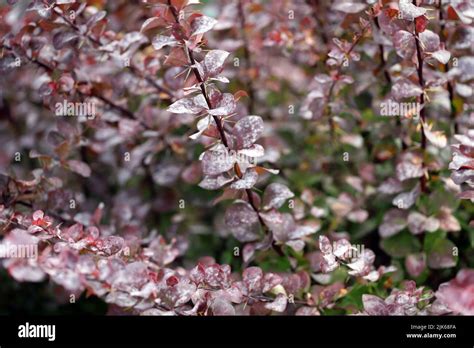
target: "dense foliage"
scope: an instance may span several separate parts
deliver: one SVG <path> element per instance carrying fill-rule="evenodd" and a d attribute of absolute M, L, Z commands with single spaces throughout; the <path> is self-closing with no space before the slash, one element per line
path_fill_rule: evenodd
<path fill-rule="evenodd" d="M 201 4 L 195 0 L 60 0 L 8 1 L 0 5 L 0 222 L 3 265 L 18 292 L 30 283 L 41 283 L 58 303 L 76 303 L 76 299 L 93 298 L 107 303 L 109 314 L 174 315 L 328 315 L 332 314 L 409 315 L 474 314 L 474 205 L 474 114 L 472 109 L 474 81 L 474 5 L 473 1 L 257 0 L 207 1 Z M 20 254 L 29 247 L 33 255 Z"/>

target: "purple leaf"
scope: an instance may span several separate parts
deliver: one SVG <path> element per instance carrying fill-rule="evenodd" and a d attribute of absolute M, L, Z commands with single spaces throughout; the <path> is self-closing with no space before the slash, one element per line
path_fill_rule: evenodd
<path fill-rule="evenodd" d="M 427 139 L 435 146 L 439 148 L 445 148 L 447 144 L 447 138 L 444 133 L 445 132 L 439 131 L 435 131 L 431 130 L 431 126 L 429 126 L 425 123 L 422 120 L 422 124 L 423 130 Z"/>
<path fill-rule="evenodd" d="M 220 100 L 215 108 L 209 110 L 209 114 L 217 116 L 226 116 L 231 114 L 235 111 L 236 105 L 235 100 L 233 95 L 229 93 L 224 93 L 222 96 L 221 100 Z"/>
<path fill-rule="evenodd" d="M 360 209 L 358 209 L 351 212 L 347 215 L 347 219 L 352 222 L 361 223 L 367 220 L 368 216 L 368 212 L 366 210 Z"/>
<path fill-rule="evenodd" d="M 347 13 L 357 13 L 365 9 L 367 5 L 362 3 L 353 2 L 349 1 L 349 2 L 334 3 L 334 4 L 331 9 Z"/>
<path fill-rule="evenodd" d="M 332 252 L 332 246 L 330 241 L 326 236 L 322 235 L 320 235 L 319 238 L 319 248 L 323 254 L 331 254 Z"/>
<path fill-rule="evenodd" d="M 320 226 L 320 223 L 316 221 L 312 220 L 309 221 L 302 225 L 297 225 L 296 228 L 291 231 L 290 232 L 290 237 L 291 239 L 302 238 L 311 234 L 315 233 L 319 230 Z"/>
<path fill-rule="evenodd" d="M 423 252 L 418 254 L 411 254 L 406 257 L 405 262 L 405 266 L 408 272 L 411 276 L 416 278 L 416 277 L 420 276 L 423 271 L 425 270 L 426 266 L 426 256 Z"/>
<path fill-rule="evenodd" d="M 202 167 L 204 175 L 216 176 L 220 174 L 228 171 L 233 168 L 235 162 L 235 158 L 229 155 L 227 148 L 223 144 L 219 144 L 205 152 L 202 158 Z"/>
<path fill-rule="evenodd" d="M 212 77 L 219 75 L 223 68 L 224 63 L 229 54 L 229 52 L 221 50 L 211 50 L 205 56 L 203 65 L 204 71 L 205 76 Z"/>
<path fill-rule="evenodd" d="M 247 288 L 250 294 L 255 293 L 261 293 L 263 289 L 263 272 L 261 268 L 257 267 L 249 267 L 243 271 L 242 278 L 243 278 L 243 282 Z"/>
<path fill-rule="evenodd" d="M 263 209 L 268 210 L 273 208 L 277 209 L 281 207 L 288 199 L 294 197 L 294 193 L 289 190 L 287 186 L 279 183 L 272 183 L 266 187 L 263 197 Z"/>
<path fill-rule="evenodd" d="M 404 229 L 407 225 L 407 220 L 406 222 L 407 214 L 405 211 L 397 209 L 391 209 L 384 215 L 383 222 L 379 227 L 379 233 L 382 238 L 387 238 L 396 234 Z"/>
<path fill-rule="evenodd" d="M 440 44 L 440 40 L 439 35 L 429 30 L 426 30 L 419 34 L 419 38 L 421 42 L 421 46 L 423 50 L 423 52 L 434 52 L 439 50 Z"/>
<path fill-rule="evenodd" d="M 236 138 L 237 146 L 238 149 L 244 149 L 249 147 L 255 143 L 261 136 L 263 132 L 264 128 L 263 121 L 261 116 L 247 116 L 239 120 L 235 125 L 233 129 L 233 133 Z"/>
<path fill-rule="evenodd" d="M 436 294 L 437 299 L 443 304 L 456 313 L 460 313 L 466 315 L 474 315 L 474 269 L 461 269 L 455 278 L 447 283 L 441 284 Z"/>
<path fill-rule="evenodd" d="M 333 254 L 324 254 L 320 266 L 322 273 L 329 273 L 335 270 L 339 267 L 339 262 L 338 262 Z"/>
<path fill-rule="evenodd" d="M 52 40 L 53 46 L 56 50 L 59 50 L 65 47 L 73 46 L 74 45 L 78 42 L 79 38 L 79 36 L 75 33 L 73 32 L 61 31 L 54 35 Z"/>
<path fill-rule="evenodd" d="M 368 274 L 372 268 L 373 263 L 375 259 L 375 255 L 373 251 L 369 249 L 364 249 L 361 255 L 351 261 L 353 262 L 348 263 L 346 267 L 350 268 L 349 274 L 355 276 L 359 276 Z"/>
<path fill-rule="evenodd" d="M 236 181 L 230 185 L 230 188 L 234 189 L 239 190 L 251 189 L 256 183 L 258 179 L 259 176 L 257 172 L 253 169 L 248 169 L 244 174 L 242 178 Z"/>
<path fill-rule="evenodd" d="M 105 11 L 98 11 L 89 18 L 86 25 L 87 25 L 88 28 L 92 28 L 95 24 L 103 19 L 104 19 L 107 14 L 107 12 Z"/>
<path fill-rule="evenodd" d="M 265 152 L 265 151 L 262 145 L 256 144 L 254 144 L 249 147 L 244 149 L 239 150 L 238 153 L 240 155 L 246 156 L 254 158 L 260 157 L 264 156 Z"/>
<path fill-rule="evenodd" d="M 196 18 L 195 18 L 191 24 L 192 33 L 191 35 L 195 36 L 193 35 L 203 34 L 207 32 L 212 29 L 217 22 L 217 20 L 213 18 L 206 16 L 201 16 Z"/>
<path fill-rule="evenodd" d="M 242 242 L 250 242 L 258 239 L 259 235 L 260 225 L 258 215 L 248 203 L 244 202 L 236 202 L 227 208 L 225 215 L 225 223 L 235 238 Z"/>
<path fill-rule="evenodd" d="M 152 40 L 152 44 L 155 50 L 159 50 L 164 47 L 167 46 L 173 46 L 177 44 L 177 42 L 173 37 L 161 35 L 158 35 Z"/>
<path fill-rule="evenodd" d="M 392 89 L 392 93 L 393 97 L 397 100 L 399 100 L 412 97 L 419 96 L 423 91 L 419 86 L 406 78 L 400 78 L 393 84 Z"/>
<path fill-rule="evenodd" d="M 186 98 L 180 99 L 169 106 L 167 110 L 172 113 L 182 114 L 184 113 L 197 114 L 202 111 L 207 109 L 207 104 L 205 99 L 203 95 L 199 94 L 193 98 Z"/>
<path fill-rule="evenodd" d="M 303 306 L 298 309 L 295 314 L 297 316 L 319 316 L 320 314 L 320 313 L 316 307 Z"/>
<path fill-rule="evenodd" d="M 287 296 L 283 294 L 278 294 L 274 301 L 269 303 L 265 304 L 265 308 L 266 308 L 273 311 L 281 313 L 285 311 L 287 305 L 288 299 L 287 301 Z"/>
<path fill-rule="evenodd" d="M 194 140 L 198 139 L 204 132 L 208 130 L 211 125 L 215 127 L 215 123 L 211 116 L 208 115 L 203 118 L 202 118 L 198 121 L 197 126 L 198 132 L 194 133 L 188 137 Z"/>
<path fill-rule="evenodd" d="M 270 291 L 276 286 L 281 284 L 283 280 L 282 277 L 274 273 L 266 273 L 264 276 L 263 283 L 263 287 L 262 292 L 265 293 Z"/>
<path fill-rule="evenodd" d="M 426 14 L 426 9 L 421 7 L 416 6 L 413 4 L 408 0 L 400 0 L 399 5 L 400 12 L 402 19 L 410 21 L 412 21 L 416 18 Z"/>
<path fill-rule="evenodd" d="M 439 212 L 436 217 L 439 221 L 440 225 L 440 229 L 447 231 L 460 231 L 461 227 L 459 222 L 455 216 L 452 213 L 451 209 L 447 207 L 443 206 L 444 207 L 441 207 Z"/>
<path fill-rule="evenodd" d="M 123 238 L 118 236 L 115 236 L 111 235 L 113 236 L 108 236 L 103 239 L 102 239 L 100 244 L 96 242 L 97 246 L 98 245 L 97 249 L 107 255 L 112 255 L 117 253 L 123 249 L 125 245 L 125 242 Z"/>
<path fill-rule="evenodd" d="M 214 316 L 231 316 L 235 315 L 235 310 L 231 303 L 230 302 L 226 300 L 221 298 L 216 298 L 212 303 L 211 308 Z"/>
<path fill-rule="evenodd" d="M 398 194 L 397 196 L 393 198 L 392 203 L 392 204 L 396 206 L 400 209 L 407 209 L 411 207 L 416 201 L 416 200 L 420 194 L 420 186 L 418 183 L 411 191 Z"/>
<path fill-rule="evenodd" d="M 436 231 L 439 227 L 439 222 L 436 218 L 432 217 L 427 217 L 417 212 L 411 212 L 408 217 L 408 227 L 411 233 L 417 235 L 415 234 L 420 234 L 425 231 L 432 232 Z"/>
<path fill-rule="evenodd" d="M 158 27 L 163 25 L 164 23 L 163 19 L 159 17 L 150 17 L 152 18 L 148 18 L 142 25 L 140 31 L 142 33 L 145 31 Z"/>
<path fill-rule="evenodd" d="M 405 59 L 411 59 L 415 52 L 416 48 L 415 39 L 412 33 L 404 30 L 400 30 L 395 33 L 394 38 L 394 45 L 396 49 L 396 53 L 401 57 Z"/>
<path fill-rule="evenodd" d="M 220 175 L 216 176 L 205 176 L 198 186 L 204 189 L 209 190 L 216 190 L 233 181 L 233 179 L 225 176 L 223 175 Z"/>
<path fill-rule="evenodd" d="M 345 239 L 340 239 L 342 240 L 337 240 L 334 244 L 333 251 L 333 255 L 340 259 L 347 259 L 350 254 L 352 247 L 349 241 Z"/>
<path fill-rule="evenodd" d="M 385 302 L 380 298 L 376 296 L 367 294 L 363 294 L 362 296 L 362 300 L 365 312 L 369 315 L 387 315 L 388 313 Z"/>
<path fill-rule="evenodd" d="M 422 162 L 422 157 L 418 154 L 413 153 L 409 152 L 404 154 L 399 162 L 396 167 L 396 173 L 398 180 L 403 181 L 410 179 L 422 177 L 423 173 Z"/>
<path fill-rule="evenodd" d="M 474 79 L 474 57 L 472 56 L 464 56 L 460 58 L 459 58 L 457 70 L 459 73 L 460 77 L 459 77 L 461 82 L 466 82 L 471 80 Z"/>
<path fill-rule="evenodd" d="M 447 64 L 449 61 L 451 57 L 451 53 L 449 51 L 442 49 L 443 50 L 438 50 L 432 53 L 431 57 L 435 59 L 442 64 Z"/>
<path fill-rule="evenodd" d="M 295 223 L 293 218 L 291 214 L 287 213 L 281 213 L 275 210 L 270 211 L 265 213 L 259 213 L 268 228 L 273 232 L 273 235 L 276 241 L 283 243 L 290 239 L 289 235 L 291 231 L 295 230 Z"/>
<path fill-rule="evenodd" d="M 84 177 L 90 177 L 91 173 L 91 170 L 89 166 L 84 162 L 76 160 L 69 160 L 68 162 L 67 160 L 67 165 L 71 171 L 72 171 Z"/>

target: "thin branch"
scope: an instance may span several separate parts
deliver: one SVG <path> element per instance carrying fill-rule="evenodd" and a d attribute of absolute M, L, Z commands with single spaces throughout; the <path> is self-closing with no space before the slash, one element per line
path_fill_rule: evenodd
<path fill-rule="evenodd" d="M 191 68 L 194 75 L 199 84 L 200 89 L 203 96 L 209 109 L 213 108 L 211 101 L 206 90 L 205 83 L 196 66 L 196 61 L 192 50 L 186 47 L 186 50 Z M 272 233 L 259 214 L 259 210 L 253 197 L 253 193 L 251 189 L 246 189 L 245 191 L 247 195 L 249 203 L 257 215 L 262 228 L 266 231 L 267 235 L 271 236 L 273 240 Z M 220 117 L 215 115 L 212 115 L 217 127 L 223 145 L 228 149 L 230 149 L 228 140 L 226 136 L 222 121 Z M 168 6 L 177 24 L 179 25 L 179 15 L 175 7 L 172 5 L 170 0 L 168 0 Z M 273 249 L 281 256 L 285 256 L 281 246 L 277 245 L 273 242 L 272 245 Z M 243 174 L 237 162 L 234 167 L 236 173 L 239 178 L 242 178 Z"/>
<path fill-rule="evenodd" d="M 125 116 L 130 119 L 138 120 L 134 113 L 127 109 L 115 103 L 109 99 L 93 90 L 92 91 L 91 95 L 86 94 L 78 90 L 77 89 L 77 93 L 84 98 L 90 97 L 94 97 L 100 100 L 110 107 L 120 112 Z M 46 63 L 36 58 L 32 58 L 28 56 L 25 51 L 24 56 L 29 62 L 38 66 L 46 70 L 49 74 L 53 73 L 55 69 Z M 9 46 L 2 44 L 2 48 L 9 51 L 16 56 L 18 56 L 13 49 Z M 139 121 L 143 127 L 144 126 L 147 130 L 149 128 L 143 121 Z"/>
<path fill-rule="evenodd" d="M 387 63 L 385 59 L 385 53 L 384 46 L 381 42 L 379 45 L 379 49 L 380 65 L 378 69 L 382 71 L 384 75 L 388 85 L 391 86 L 392 84 L 392 80 L 389 72 L 387 68 Z M 396 120 L 396 125 L 400 133 L 400 136 L 402 144 L 402 148 L 403 150 L 407 149 L 407 145 L 404 140 L 404 134 L 402 125 L 401 121 L 399 117 L 397 117 Z M 377 16 L 374 16 L 374 23 L 378 31 L 380 31 L 381 30 L 379 22 Z"/>
<path fill-rule="evenodd" d="M 423 62 L 422 53 L 419 40 L 419 35 L 415 22 L 414 24 L 414 32 L 416 48 L 417 60 L 417 72 L 420 86 L 422 91 L 419 97 L 420 105 L 421 106 L 420 115 L 419 115 L 423 124 L 421 128 L 421 145 L 423 160 L 422 168 L 425 169 L 424 157 L 426 149 L 427 143 L 426 137 L 423 126 L 426 118 L 424 105 L 425 101 L 424 90 L 425 85 L 423 73 Z M 424 172 L 420 179 L 421 191 L 426 193 L 427 185 L 427 181 Z M 413 3 L 416 7 L 416 0 L 413 0 Z"/>
<path fill-rule="evenodd" d="M 456 118 L 456 109 L 454 103 L 454 91 L 453 84 L 448 80 L 447 84 L 447 88 L 449 96 L 450 106 L 450 116 L 453 123 L 453 128 L 454 134 L 457 134 L 459 130 Z M 440 34 L 441 40 L 445 45 L 446 49 L 447 39 L 445 33 L 445 26 L 443 14 L 443 5 L 442 0 L 439 0 L 438 5 L 439 16 L 440 24 Z M 446 74 L 449 70 L 449 65 L 447 62 L 443 67 Z"/>
<path fill-rule="evenodd" d="M 244 8 L 243 4 L 243 0 L 238 0 L 238 13 L 240 20 L 240 27 L 241 35 L 243 42 L 243 50 L 245 61 L 245 67 L 247 71 L 246 80 L 247 81 L 246 86 L 249 98 L 249 104 L 248 106 L 250 115 L 254 113 L 255 103 L 255 92 L 251 77 L 250 78 L 249 73 L 252 68 L 251 54 L 250 54 L 248 38 L 245 31 L 246 29 L 246 24 Z"/>
<path fill-rule="evenodd" d="M 308 5 L 312 8 L 313 15 L 320 30 L 318 33 L 321 35 L 321 39 L 324 45 L 327 46 L 329 42 L 329 40 L 324 29 L 324 24 L 319 15 L 321 13 L 325 14 L 324 13 L 324 3 L 320 0 L 307 0 Z"/>
<path fill-rule="evenodd" d="M 328 116 L 328 120 L 331 134 L 331 137 L 334 137 L 335 131 L 335 123 L 333 119 L 329 113 L 330 112 L 329 107 L 332 97 L 337 81 L 337 77 L 341 74 L 344 62 L 343 60 L 338 66 L 336 70 L 335 79 L 334 76 L 326 97 L 325 106 L 325 112 Z M 370 22 L 366 22 L 368 23 L 363 27 L 361 31 L 356 37 L 356 38 L 349 49 L 346 53 L 346 56 L 350 56 L 351 53 L 355 48 L 365 34 L 370 25 Z"/>
<path fill-rule="evenodd" d="M 70 219 L 66 219 L 62 216 L 54 212 L 50 211 L 45 211 L 46 215 L 48 215 L 53 217 L 56 219 L 61 221 L 62 222 L 75 222 L 74 220 Z M 22 205 L 28 208 L 32 209 L 34 208 L 33 204 L 22 200 L 15 200 L 9 205 Z"/>
<path fill-rule="evenodd" d="M 380 66 L 380 68 L 383 72 L 388 84 L 391 85 L 392 81 L 389 73 L 387 69 L 386 70 L 386 65 L 384 47 L 382 43 L 380 43 L 379 46 Z M 374 17 L 374 22 L 377 29 L 378 30 L 380 30 L 380 27 L 378 19 L 375 15 Z"/>
<path fill-rule="evenodd" d="M 73 29 L 77 34 L 85 38 L 96 47 L 103 47 L 102 43 L 91 35 L 82 32 L 81 29 L 66 16 L 65 16 L 63 12 L 56 7 L 54 7 L 54 10 L 57 15 L 67 23 L 69 27 Z M 169 89 L 165 87 L 160 85 L 150 77 L 148 76 L 142 71 L 136 67 L 132 66 L 129 66 L 129 71 L 139 79 L 144 79 L 151 85 L 160 93 L 166 94 L 171 98 L 173 94 Z M 49 5 L 44 1 L 43 1 L 45 5 Z"/>

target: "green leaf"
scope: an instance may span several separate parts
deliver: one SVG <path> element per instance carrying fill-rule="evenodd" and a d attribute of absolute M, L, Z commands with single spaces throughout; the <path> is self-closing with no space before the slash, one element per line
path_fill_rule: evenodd
<path fill-rule="evenodd" d="M 445 206 L 450 208 L 454 210 L 458 207 L 459 203 L 459 199 L 453 194 L 445 190 L 444 186 L 439 183 L 433 183 L 431 189 L 434 191 L 428 196 L 421 196 L 418 202 L 418 206 L 421 211 L 425 211 L 427 215 L 431 215 L 435 214 L 439 212 L 441 206 Z"/>
<path fill-rule="evenodd" d="M 456 245 L 453 242 L 446 238 L 446 233 L 442 232 L 436 232 L 434 233 L 430 233 L 425 236 L 424 249 L 427 254 L 427 263 L 429 268 L 434 269 L 439 269 L 450 268 L 456 266 L 458 259 L 457 251 L 458 252 Z"/>
<path fill-rule="evenodd" d="M 354 239 L 359 239 L 367 235 L 375 230 L 379 224 L 378 220 L 373 219 L 372 220 L 368 220 L 361 224 L 355 224 L 355 225 L 351 230 L 351 235 L 352 235 Z"/>
<path fill-rule="evenodd" d="M 417 238 L 405 230 L 404 232 L 398 234 L 389 238 L 385 239 L 381 241 L 381 248 L 388 254 L 393 257 L 404 257 L 411 253 L 415 253 L 421 249 L 421 245 Z"/>
<path fill-rule="evenodd" d="M 361 284 L 355 284 L 352 288 L 341 300 L 339 306 L 344 308 L 352 306 L 356 306 L 359 311 L 363 310 L 362 295 L 365 294 L 372 294 L 371 288 L 367 285 Z"/>
<path fill-rule="evenodd" d="M 469 219 L 466 219 L 463 217 L 457 219 L 459 220 L 461 225 L 462 231 L 466 231 L 469 238 L 470 246 L 470 248 L 474 248 L 474 228 L 469 226 L 469 224 L 464 221 L 463 220 L 463 219 L 469 221 Z"/>
<path fill-rule="evenodd" d="M 427 233 L 425 234 L 423 243 L 424 243 L 423 247 L 424 251 L 428 253 L 434 246 L 438 240 L 443 239 L 446 237 L 446 232 L 441 231 L 437 231 L 432 233 Z"/>

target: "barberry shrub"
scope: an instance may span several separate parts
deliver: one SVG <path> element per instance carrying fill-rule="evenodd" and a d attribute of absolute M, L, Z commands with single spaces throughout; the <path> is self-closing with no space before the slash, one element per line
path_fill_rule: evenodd
<path fill-rule="evenodd" d="M 58 304 L 91 296 L 108 305 L 109 314 L 152 315 L 417 315 L 474 314 L 474 207 L 474 114 L 472 110 L 474 81 L 474 4 L 469 0 L 368 1 L 290 0 L 273 1 L 253 0 L 211 1 L 180 0 L 106 1 L 44 0 L 22 1 L 0 2 L 0 135 L 0 256 L 10 282 L 42 284 Z"/>

